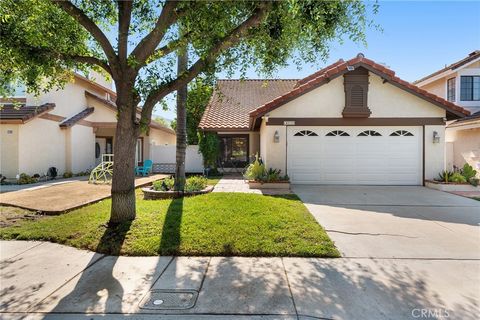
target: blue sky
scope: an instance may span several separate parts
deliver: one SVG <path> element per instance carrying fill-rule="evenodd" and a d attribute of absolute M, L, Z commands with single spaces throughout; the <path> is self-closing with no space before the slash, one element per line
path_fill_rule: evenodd
<path fill-rule="evenodd" d="M 480 48 L 480 1 L 381 1 L 379 13 L 374 17 L 374 21 L 383 28 L 383 32 L 371 29 L 367 33 L 367 47 L 347 41 L 343 45 L 332 43 L 330 57 L 325 63 L 313 66 L 306 63 L 299 72 L 296 66 L 292 65 L 277 71 L 276 78 L 302 78 L 341 58 L 350 59 L 360 52 L 377 62 L 384 63 L 396 72 L 399 77 L 408 81 L 416 80 L 464 57 L 469 53 Z M 168 104 L 171 110 L 167 111 L 159 110 L 155 113 L 168 119 L 175 118 L 174 100 L 169 99 Z M 246 78 L 262 78 L 253 70 L 249 70 Z"/>

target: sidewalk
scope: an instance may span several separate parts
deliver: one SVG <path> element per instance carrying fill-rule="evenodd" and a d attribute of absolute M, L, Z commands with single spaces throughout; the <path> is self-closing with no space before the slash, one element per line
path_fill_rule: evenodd
<path fill-rule="evenodd" d="M 410 319 L 414 309 L 447 310 L 450 319 L 477 319 L 479 310 L 478 275 L 480 260 L 438 260 L 341 258 L 337 259 L 295 258 L 192 257 L 120 257 L 103 255 L 45 242 L 1 241 L 1 301 L 0 310 L 2 319 L 55 319 L 117 319 L 125 317 L 131 319 L 157 319 L 161 315 L 171 315 L 160 319 L 312 319 L 313 317 L 331 319 Z M 442 271 L 446 265 L 460 272 L 447 274 Z"/>
<path fill-rule="evenodd" d="M 60 183 L 53 183 L 34 187 L 17 191 L 0 194 L 0 205 L 12 206 L 51 214 L 59 214 L 92 203 L 111 197 L 111 185 L 107 184 L 89 184 L 87 180 L 79 181 L 73 180 Z M 147 177 L 136 177 L 134 186 L 138 187 L 152 183 L 154 181 L 167 177 L 167 175 L 159 174 L 155 174 Z"/>

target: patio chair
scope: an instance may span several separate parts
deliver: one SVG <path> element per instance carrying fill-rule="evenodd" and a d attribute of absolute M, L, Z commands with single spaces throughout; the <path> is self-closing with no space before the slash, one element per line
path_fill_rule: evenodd
<path fill-rule="evenodd" d="M 152 171 L 153 161 L 151 160 L 145 160 L 143 164 L 143 166 L 139 166 L 135 167 L 135 174 L 138 175 L 147 176 Z"/>

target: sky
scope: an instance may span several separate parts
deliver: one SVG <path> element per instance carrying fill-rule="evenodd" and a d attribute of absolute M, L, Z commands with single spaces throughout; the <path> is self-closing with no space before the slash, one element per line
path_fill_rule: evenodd
<path fill-rule="evenodd" d="M 374 22 L 380 25 L 383 31 L 372 29 L 367 30 L 367 47 L 347 40 L 342 44 L 334 42 L 331 46 L 329 59 L 324 63 L 317 65 L 304 64 L 300 71 L 293 64 L 280 70 L 275 74 L 275 78 L 302 78 L 341 58 L 346 60 L 355 57 L 360 51 L 368 58 L 380 63 L 384 63 L 396 72 L 397 76 L 407 81 L 414 81 L 465 57 L 471 52 L 480 48 L 480 0 L 470 1 L 379 1 L 380 6 L 378 14 L 373 17 Z M 175 118 L 175 104 L 173 99 L 167 99 L 170 111 L 156 110 L 155 114 L 171 120 Z M 263 78 L 254 70 L 249 70 L 245 78 Z M 224 74 L 219 73 L 218 78 L 225 78 Z"/>

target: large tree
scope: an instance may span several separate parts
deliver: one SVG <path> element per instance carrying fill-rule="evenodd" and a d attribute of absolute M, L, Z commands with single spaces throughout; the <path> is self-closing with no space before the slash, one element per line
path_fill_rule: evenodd
<path fill-rule="evenodd" d="M 221 70 L 245 72 L 250 67 L 269 74 L 278 67 L 286 65 L 288 60 L 314 62 L 327 57 L 329 42 L 346 37 L 356 41 L 364 41 L 364 32 L 369 23 L 368 10 L 364 2 L 354 0 L 336 1 L 300 0 L 270 1 L 196 1 L 142 0 L 123 1 L 99 0 L 1 0 L 0 5 L 0 88 L 17 78 L 25 83 L 30 91 L 46 90 L 65 84 L 69 70 L 95 67 L 110 75 L 117 91 L 116 102 L 118 109 L 110 223 L 115 223 L 135 219 L 134 167 L 135 163 L 135 143 L 142 130 L 147 130 L 154 107 L 167 95 L 186 85 L 200 73 Z M 176 75 L 176 54 L 177 50 L 187 50 L 191 61 L 186 71 Z M 143 104 L 139 118 L 136 108 L 139 103 Z M 183 30 L 179 34 L 180 23 Z M 372 12 L 377 11 L 374 4 Z"/>

